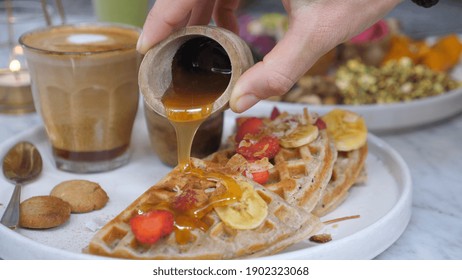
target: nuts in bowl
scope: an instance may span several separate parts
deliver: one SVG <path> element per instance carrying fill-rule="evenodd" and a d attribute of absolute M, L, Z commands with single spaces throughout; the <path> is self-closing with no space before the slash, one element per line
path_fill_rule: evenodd
<path fill-rule="evenodd" d="M 367 65 L 356 59 L 347 61 L 344 65 L 340 66 L 332 77 L 306 76 L 299 80 L 295 88 L 282 97 L 280 101 L 318 105 L 326 105 L 341 104 L 350 105 L 379 104 L 411 101 L 422 98 L 439 95 L 457 88 L 462 87 L 462 82 L 453 79 L 448 73 L 435 71 L 422 64 L 414 64 L 411 59 L 404 57 L 397 60 L 391 60 L 379 67 Z"/>

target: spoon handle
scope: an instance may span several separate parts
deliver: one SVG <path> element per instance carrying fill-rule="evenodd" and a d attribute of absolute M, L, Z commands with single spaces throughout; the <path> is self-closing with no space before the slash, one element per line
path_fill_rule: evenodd
<path fill-rule="evenodd" d="M 0 223 L 12 229 L 16 229 L 19 223 L 20 206 L 21 186 L 20 184 L 16 184 L 11 198 L 3 215 L 1 219 Z"/>

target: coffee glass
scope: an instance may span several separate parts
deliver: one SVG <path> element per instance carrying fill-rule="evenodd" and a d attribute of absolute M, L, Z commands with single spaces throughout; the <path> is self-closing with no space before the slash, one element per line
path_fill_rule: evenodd
<path fill-rule="evenodd" d="M 127 163 L 129 159 L 129 151 L 132 129 L 138 106 L 139 94 L 137 77 L 141 57 L 136 51 L 136 43 L 140 33 L 139 29 L 133 27 L 114 24 L 86 23 L 87 24 L 66 25 L 50 27 L 34 30 L 22 35 L 19 40 L 24 49 L 31 76 L 33 98 L 36 109 L 42 118 L 51 146 L 56 165 L 59 169 L 71 172 L 82 173 L 102 172 L 114 169 Z"/>

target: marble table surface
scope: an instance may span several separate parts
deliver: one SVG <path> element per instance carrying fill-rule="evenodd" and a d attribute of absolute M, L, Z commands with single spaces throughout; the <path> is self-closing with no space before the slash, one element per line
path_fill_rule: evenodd
<path fill-rule="evenodd" d="M 377 259 L 431 259 L 435 260 L 462 259 L 462 113 L 456 116 L 441 122 L 410 130 L 385 134 L 378 136 L 392 146 L 404 159 L 410 168 L 413 184 L 412 216 L 409 224 L 402 236 L 390 247 L 377 257 Z M 40 119 L 36 113 L 22 115 L 0 115 L 0 143 L 11 137 L 42 123 Z M 88 19 L 88 15 L 76 17 L 71 21 L 79 21 L 83 19 Z"/>

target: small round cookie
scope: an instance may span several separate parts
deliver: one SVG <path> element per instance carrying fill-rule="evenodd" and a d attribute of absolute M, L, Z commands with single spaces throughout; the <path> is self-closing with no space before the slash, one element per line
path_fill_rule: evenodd
<path fill-rule="evenodd" d="M 72 213 L 84 213 L 103 208 L 106 204 L 109 198 L 106 193 L 99 184 L 90 181 L 84 180 L 71 180 L 62 182 L 54 187 L 50 194 L 53 196 L 58 197 L 67 202 L 71 205 Z"/>
<path fill-rule="evenodd" d="M 23 201 L 20 205 L 20 220 L 19 225 L 24 228 L 41 229 L 53 228 L 63 224 L 69 219 L 71 212 L 71 208 L 68 203 L 59 198 L 51 196 L 35 196 Z"/>

